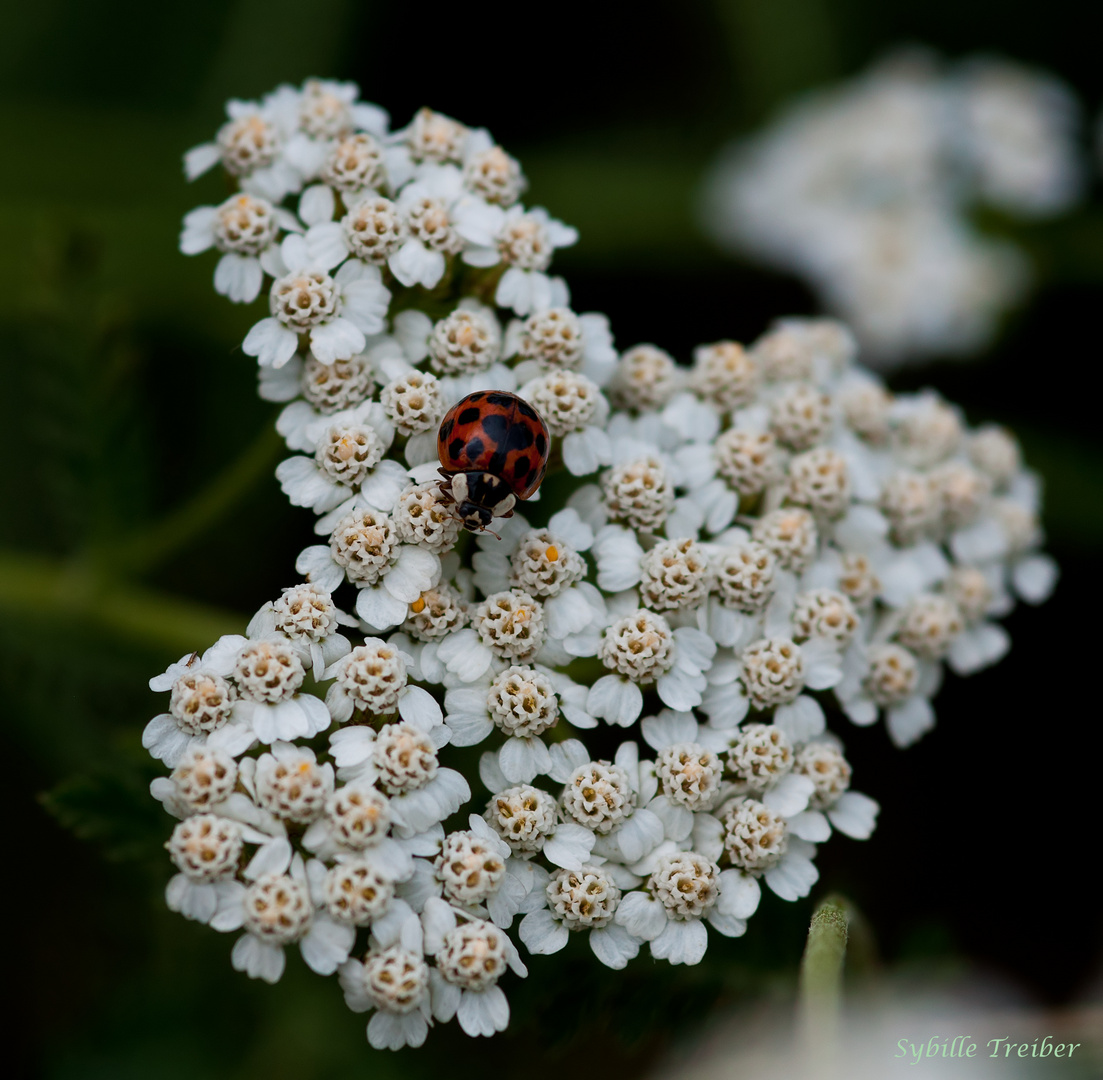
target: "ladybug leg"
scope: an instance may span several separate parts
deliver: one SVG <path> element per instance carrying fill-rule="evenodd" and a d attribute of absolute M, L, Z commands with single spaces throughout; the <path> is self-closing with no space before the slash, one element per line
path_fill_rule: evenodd
<path fill-rule="evenodd" d="M 452 491 L 451 480 L 446 473 L 446 478 L 438 483 L 439 496 L 442 504 L 447 505 L 451 505 L 455 503 L 455 499 Z"/>
<path fill-rule="evenodd" d="M 511 518 L 514 514 L 514 509 L 512 508 L 507 511 L 496 516 L 504 519 Z"/>

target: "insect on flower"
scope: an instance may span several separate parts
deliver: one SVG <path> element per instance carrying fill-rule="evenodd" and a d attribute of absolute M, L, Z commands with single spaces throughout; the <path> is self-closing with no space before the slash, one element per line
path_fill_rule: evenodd
<path fill-rule="evenodd" d="M 479 391 L 468 395 L 455 404 L 444 417 L 438 433 L 438 455 L 444 480 L 439 485 L 446 502 L 454 503 L 466 529 L 485 532 L 494 517 L 511 517 L 516 501 L 528 499 L 539 487 L 547 468 L 550 440 L 547 425 L 534 408 L 515 394 L 503 391 Z"/>

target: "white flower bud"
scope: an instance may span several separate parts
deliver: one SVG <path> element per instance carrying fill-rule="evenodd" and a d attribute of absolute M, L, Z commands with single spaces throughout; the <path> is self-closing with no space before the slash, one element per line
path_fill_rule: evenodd
<path fill-rule="evenodd" d="M 393 794 L 419 789 L 431 781 L 436 775 L 439 767 L 436 749 L 428 735 L 406 722 L 385 725 L 379 733 L 373 745 L 373 760 L 380 773 L 380 781 L 385 790 Z"/>
<path fill-rule="evenodd" d="M 992 480 L 997 489 L 1005 488 L 1021 469 L 1021 452 L 1017 441 L 1011 433 L 1003 428 L 992 425 L 979 428 L 968 440 L 968 452 L 971 462 Z"/>
<path fill-rule="evenodd" d="M 815 514 L 830 518 L 840 517 L 849 508 L 851 489 L 846 462 L 842 455 L 827 447 L 818 447 L 793 457 L 788 466 L 789 484 L 787 496 L 790 502 L 808 508 Z"/>
<path fill-rule="evenodd" d="M 928 477 L 910 471 L 897 471 L 886 479 L 882 488 L 879 505 L 890 525 L 892 538 L 900 545 L 912 544 L 932 529 L 938 517 L 939 507 Z"/>
<path fill-rule="evenodd" d="M 980 471 L 962 462 L 952 461 L 943 464 L 932 471 L 929 476 L 931 487 L 938 504 L 943 525 L 949 529 L 956 529 L 971 524 L 978 516 L 992 488 L 991 480 Z"/>
<path fill-rule="evenodd" d="M 870 645 L 868 652 L 869 669 L 863 683 L 863 688 L 873 702 L 881 706 L 897 705 L 912 695 L 916 690 L 919 675 L 918 662 L 914 654 L 900 645 L 893 643 Z"/>
<path fill-rule="evenodd" d="M 442 583 L 425 592 L 409 606 L 409 614 L 401 629 L 416 639 L 423 641 L 438 640 L 463 627 L 468 621 L 467 607 L 459 593 L 448 584 Z"/>
<path fill-rule="evenodd" d="M 807 383 L 796 383 L 785 388 L 771 404 L 771 429 L 778 441 L 798 451 L 810 448 L 827 438 L 831 427 L 831 401 L 827 395 Z"/>
<path fill-rule="evenodd" d="M 731 429 L 718 436 L 713 448 L 719 472 L 739 494 L 746 496 L 757 494 L 780 475 L 781 469 L 775 438 L 772 434 Z"/>
<path fill-rule="evenodd" d="M 454 546 L 462 528 L 462 522 L 456 515 L 454 506 L 443 502 L 439 482 L 429 481 L 408 489 L 400 495 L 393 508 L 391 520 L 396 533 L 403 542 L 416 545 L 438 553 L 448 551 Z"/>
<path fill-rule="evenodd" d="M 422 243 L 426 248 L 446 254 L 457 254 L 463 247 L 463 240 L 453 229 L 446 204 L 437 199 L 426 196 L 415 201 L 406 211 L 405 226 L 409 235 Z"/>
<path fill-rule="evenodd" d="M 372 427 L 366 424 L 330 427 L 319 442 L 314 456 L 321 471 L 334 481 L 350 488 L 358 487 L 383 456 L 384 448 L 378 436 Z"/>
<path fill-rule="evenodd" d="M 444 979 L 467 990 L 482 991 L 494 986 L 507 967 L 505 933 L 490 923 L 476 918 L 449 931 L 444 938 L 444 947 L 436 956 L 437 967 Z"/>
<path fill-rule="evenodd" d="M 685 608 L 697 604 L 707 596 L 710 583 L 709 566 L 705 553 L 697 542 L 691 539 L 660 541 L 641 558 L 641 574 L 640 595 L 643 602 L 653 610 L 669 610 Z"/>
<path fill-rule="evenodd" d="M 237 780 L 238 768 L 233 758 L 224 751 L 208 747 L 188 746 L 171 775 L 178 795 L 194 812 L 201 812 L 223 801 L 234 791 Z"/>
<path fill-rule="evenodd" d="M 352 255 L 372 265 L 382 265 L 401 248 L 407 237 L 407 223 L 393 202 L 383 197 L 372 195 L 358 201 L 340 221 L 347 245 Z"/>
<path fill-rule="evenodd" d="M 647 881 L 647 887 L 655 898 L 661 902 L 669 917 L 680 920 L 700 918 L 714 906 L 719 895 L 719 867 L 710 859 L 694 852 L 681 852 L 662 857 Z"/>
<path fill-rule="evenodd" d="M 309 750 L 303 749 L 296 755 L 278 758 L 271 754 L 262 755 L 257 761 L 256 772 L 257 801 L 261 806 L 282 818 L 299 823 L 309 823 L 319 817 L 324 811 L 334 785 L 332 767 L 318 764 Z"/>
<path fill-rule="evenodd" d="M 806 777 L 813 782 L 815 789 L 809 803 L 811 809 L 824 810 L 832 806 L 849 787 L 851 778 L 851 767 L 839 749 L 830 743 L 814 742 L 806 745 L 797 752 L 794 768 L 795 773 Z"/>
<path fill-rule="evenodd" d="M 571 820 L 600 834 L 607 834 L 621 824 L 636 806 L 636 794 L 625 771 L 618 766 L 606 762 L 594 761 L 582 765 L 575 769 L 568 781 L 561 796 L 561 804 L 565 813 Z"/>
<path fill-rule="evenodd" d="M 895 448 L 898 455 L 911 467 L 922 469 L 929 468 L 951 456 L 961 444 L 964 434 L 962 423 L 956 410 L 944 402 L 932 399 L 911 410 L 899 419 L 895 432 Z"/>
<path fill-rule="evenodd" d="M 570 930 L 596 929 L 608 925 L 614 915 L 621 896 L 620 890 L 602 866 L 585 865 L 579 870 L 560 869 L 554 872 L 545 890 L 549 907 L 556 917 Z"/>
<path fill-rule="evenodd" d="M 499 253 L 505 263 L 523 270 L 545 271 L 550 264 L 554 249 L 545 225 L 529 212 L 508 220 L 498 238 Z"/>
<path fill-rule="evenodd" d="M 270 309 L 273 316 L 296 332 L 303 332 L 330 320 L 338 313 L 339 295 L 336 282 L 324 271 L 296 271 L 275 280 L 270 291 Z"/>
<path fill-rule="evenodd" d="M 430 968 L 423 958 L 398 946 L 394 946 L 381 952 L 368 954 L 364 961 L 362 972 L 362 988 L 366 997 L 382 1010 L 402 1015 L 419 1009 L 429 990 L 430 978 Z"/>
<path fill-rule="evenodd" d="M 641 608 L 632 615 L 619 619 L 606 629 L 597 654 L 606 667 L 639 683 L 651 683 L 674 664 L 674 641 L 669 625 L 660 614 Z"/>
<path fill-rule="evenodd" d="M 651 410 L 663 406 L 681 386 L 680 372 L 674 359 L 666 352 L 652 345 L 638 345 L 624 353 L 621 357 L 609 388 L 614 399 L 623 407 L 636 410 Z"/>
<path fill-rule="evenodd" d="M 956 604 L 947 597 L 931 594 L 923 594 L 913 599 L 904 610 L 896 635 L 900 643 L 920 656 L 932 660 L 944 657 L 953 641 L 964 629 L 964 620 Z"/>
<path fill-rule="evenodd" d="M 281 597 L 272 604 L 276 629 L 294 640 L 310 643 L 322 641 L 337 629 L 337 610 L 329 593 L 310 583 L 304 583 L 283 589 Z"/>
<path fill-rule="evenodd" d="M 500 350 L 500 334 L 497 326 L 489 316 L 478 311 L 459 309 L 435 323 L 428 344 L 430 361 L 435 370 L 444 374 L 453 375 L 482 371 L 489 367 L 498 359 Z"/>
<path fill-rule="evenodd" d="M 476 608 L 471 621 L 484 645 L 498 656 L 513 660 L 525 660 L 535 655 L 543 642 L 544 622 L 542 605 L 527 593 L 517 588 L 492 594 Z"/>
<path fill-rule="evenodd" d="M 488 202 L 507 207 L 516 202 L 527 185 L 518 162 L 499 146 L 495 145 L 471 157 L 464 167 L 464 183 L 466 187 L 480 195 Z"/>
<path fill-rule="evenodd" d="M 553 308 L 530 315 L 523 324 L 519 347 L 519 355 L 525 358 L 537 360 L 551 367 L 574 369 L 580 366 L 583 356 L 583 334 L 582 325 L 575 313 L 566 308 Z M 541 409 L 541 414 L 547 418 L 547 413 Z"/>
<path fill-rule="evenodd" d="M 442 883 L 445 900 L 468 907 L 484 902 L 497 890 L 505 875 L 505 863 L 497 851 L 482 836 L 470 831 L 461 831 L 448 834 L 434 863 L 437 880 Z"/>
<path fill-rule="evenodd" d="M 808 511 L 798 508 L 783 508 L 766 514 L 755 522 L 752 531 L 753 539 L 763 544 L 775 557 L 779 566 L 784 569 L 799 573 L 806 567 L 816 550 L 818 536 L 813 516 Z"/>
<path fill-rule="evenodd" d="M 369 861 L 362 859 L 350 859 L 339 862 L 327 871 L 323 884 L 326 910 L 336 922 L 356 926 L 366 926 L 373 920 L 382 916 L 394 895 L 394 883 Z"/>
<path fill-rule="evenodd" d="M 768 870 L 777 864 L 788 849 L 788 829 L 785 819 L 762 803 L 750 798 L 739 798 L 730 805 L 724 817 L 725 835 L 723 845 L 734 867 L 754 873 Z"/>
<path fill-rule="evenodd" d="M 175 827 L 170 839 L 165 845 L 178 869 L 190 879 L 200 883 L 214 882 L 235 872 L 242 849 L 241 827 L 235 822 L 209 813 L 187 818 Z"/>
<path fill-rule="evenodd" d="M 769 548 L 756 541 L 750 541 L 726 550 L 716 566 L 716 588 L 724 605 L 752 614 L 761 610 L 767 605 L 774 592 L 774 576 L 776 560 Z"/>
<path fill-rule="evenodd" d="M 728 751 L 726 774 L 735 782 L 737 790 L 743 793 L 759 794 L 774 784 L 793 768 L 793 750 L 791 742 L 781 729 L 772 724 L 750 724 L 743 728 L 735 745 Z"/>
<path fill-rule="evenodd" d="M 367 398 L 373 386 L 372 367 L 364 356 L 356 356 L 343 360 L 337 360 L 330 364 L 323 364 L 310 354 L 305 361 L 301 378 L 302 396 L 321 413 L 330 413 L 345 410 L 359 404 Z"/>
<path fill-rule="evenodd" d="M 689 387 L 704 399 L 711 402 L 721 411 L 730 411 L 751 403 L 754 399 L 758 387 L 759 371 L 756 362 L 738 342 L 722 341 L 713 344 L 701 346 L 694 350 L 694 366 L 689 376 Z"/>
<path fill-rule="evenodd" d="M 607 507 L 611 516 L 624 521 L 635 529 L 653 531 L 661 527 L 674 502 L 674 490 L 660 461 L 653 457 L 613 467 L 601 477 Z"/>
<path fill-rule="evenodd" d="M 848 645 L 858 628 L 859 618 L 850 599 L 840 592 L 825 587 L 797 595 L 792 618 L 794 637 L 798 641 L 814 637 L 829 640 L 841 649 Z"/>
<path fill-rule="evenodd" d="M 308 80 L 304 85 L 299 108 L 299 126 L 310 136 L 321 139 L 337 138 L 348 132 L 353 126 L 352 112 L 349 103 L 330 91 L 324 84 L 316 80 Z"/>
<path fill-rule="evenodd" d="M 570 370 L 554 370 L 526 384 L 522 389 L 521 396 L 534 406 L 546 423 L 552 435 L 559 437 L 584 428 L 593 418 L 601 396 L 600 388 L 591 380 L 585 376 Z"/>
<path fill-rule="evenodd" d="M 305 677 L 305 673 L 302 662 L 289 642 L 265 640 L 247 643 L 241 650 L 236 663 L 233 676 L 243 697 L 253 701 L 274 704 L 291 697 L 300 687 Z"/>
<path fill-rule="evenodd" d="M 325 812 L 335 840 L 349 850 L 362 850 L 377 844 L 386 837 L 390 823 L 390 812 L 388 799 L 375 789 L 356 785 L 347 785 L 335 791 L 326 801 Z"/>
<path fill-rule="evenodd" d="M 773 382 L 780 382 L 811 379 L 814 374 L 814 352 L 804 335 L 787 328 L 778 328 L 760 337 L 754 344 L 751 352 L 761 371 L 764 379 Z"/>
<path fill-rule="evenodd" d="M 974 567 L 960 566 L 954 568 L 942 586 L 945 595 L 957 605 L 967 623 L 974 623 L 984 616 L 993 598 L 993 589 L 988 577 L 984 572 Z"/>
<path fill-rule="evenodd" d="M 842 554 L 839 580 L 839 588 L 857 607 L 862 608 L 869 604 L 880 591 L 881 583 L 868 556 L 857 552 L 850 552 Z"/>
<path fill-rule="evenodd" d="M 407 436 L 432 430 L 438 426 L 446 410 L 439 380 L 431 373 L 413 370 L 384 386 L 380 393 L 380 401 L 387 415 L 400 433 Z"/>
<path fill-rule="evenodd" d="M 559 715 L 558 699 L 548 678 L 533 668 L 513 665 L 494 678 L 488 691 L 487 706 L 490 718 L 507 736 L 516 737 L 537 736 L 555 725 Z"/>
<path fill-rule="evenodd" d="M 339 522 L 330 537 L 330 549 L 334 561 L 344 568 L 349 581 L 373 585 L 397 557 L 398 536 L 388 516 L 381 512 L 368 509 L 360 509 L 351 512 Z"/>
<path fill-rule="evenodd" d="M 787 638 L 764 638 L 746 647 L 741 654 L 742 678 L 752 705 L 758 709 L 764 709 L 794 701 L 804 687 L 804 668 L 800 647 Z"/>
<path fill-rule="evenodd" d="M 245 918 L 244 923 L 246 929 L 267 944 L 279 946 L 298 940 L 308 931 L 313 921 L 314 911 L 306 884 L 286 875 L 264 875 L 248 887 L 244 899 Z"/>
<path fill-rule="evenodd" d="M 415 116 L 406 133 L 406 141 L 412 158 L 416 161 L 426 160 L 441 163 L 462 160 L 462 151 L 468 132 L 466 126 L 445 115 L 423 106 Z"/>
<path fill-rule="evenodd" d="M 509 846 L 514 855 L 527 858 L 539 852 L 556 827 L 556 801 L 550 794 L 531 785 L 516 785 L 505 790 L 490 798 L 484 817 Z"/>
<path fill-rule="evenodd" d="M 887 441 L 890 431 L 890 416 L 893 399 L 891 394 L 875 383 L 865 382 L 843 389 L 836 399 L 845 423 L 851 430 L 872 445 L 879 446 Z"/>
<path fill-rule="evenodd" d="M 580 555 L 547 530 L 533 530 L 522 537 L 511 559 L 511 584 L 536 597 L 544 598 L 558 595 L 565 588 L 586 576 L 586 566 Z"/>
<path fill-rule="evenodd" d="M 663 794 L 668 798 L 693 810 L 708 810 L 718 793 L 723 770 L 722 763 L 716 754 L 695 743 L 678 743 L 664 748 L 656 754 L 655 769 Z"/>
<path fill-rule="evenodd" d="M 407 685 L 406 665 L 397 649 L 378 638 L 367 638 L 363 645 L 355 647 L 342 660 L 336 672 L 336 683 L 357 706 L 377 716 L 392 713 L 396 710 L 400 691 Z"/>
<path fill-rule="evenodd" d="M 278 130 L 256 113 L 231 120 L 220 128 L 216 137 L 223 165 L 230 174 L 237 176 L 246 176 L 256 170 L 270 165 L 275 159 L 281 148 L 281 141 Z"/>
<path fill-rule="evenodd" d="M 219 251 L 249 256 L 257 256 L 272 244 L 276 237 L 279 228 L 272 205 L 261 198 L 242 192 L 225 201 L 218 209 L 214 224 L 215 245 Z"/>
<path fill-rule="evenodd" d="M 224 725 L 230 717 L 236 695 L 233 686 L 221 676 L 202 672 L 188 672 L 177 679 L 172 688 L 169 709 L 181 730 L 190 735 L 209 733 Z"/>
<path fill-rule="evenodd" d="M 382 146 L 370 135 L 362 132 L 350 135 L 343 139 L 334 147 L 321 171 L 321 178 L 324 183 L 342 192 L 351 192 L 381 187 L 384 177 Z"/>

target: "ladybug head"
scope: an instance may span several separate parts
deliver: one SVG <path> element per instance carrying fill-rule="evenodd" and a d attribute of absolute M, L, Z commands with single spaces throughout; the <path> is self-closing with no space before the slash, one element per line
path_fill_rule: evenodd
<path fill-rule="evenodd" d="M 493 518 L 493 514 L 491 510 L 485 507 L 469 501 L 462 501 L 457 508 L 458 514 L 466 529 L 477 532 L 486 531 Z"/>

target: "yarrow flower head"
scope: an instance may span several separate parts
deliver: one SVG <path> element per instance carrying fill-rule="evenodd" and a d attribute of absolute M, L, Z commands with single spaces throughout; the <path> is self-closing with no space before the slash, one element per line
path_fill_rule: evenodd
<path fill-rule="evenodd" d="M 575 231 L 525 203 L 522 168 L 487 132 L 425 108 L 399 130 L 351 84 L 312 80 L 251 102 L 231 102 L 223 129 L 186 158 L 190 176 L 222 163 L 236 191 L 184 219 L 183 251 L 216 251 L 215 288 L 237 302 L 267 304 L 244 341 L 289 452 L 275 472 L 288 500 L 312 513 L 317 540 L 296 557 L 297 574 L 236 634 L 183 657 L 149 682 L 166 699 L 141 739 L 166 772 L 150 788 L 167 813 L 168 907 L 237 938 L 230 951 L 235 969 L 274 983 L 292 946 L 315 973 L 338 975 L 348 1008 L 365 1014 L 372 1047 L 421 1046 L 431 1026 L 456 1021 L 469 1036 L 490 1036 L 508 1025 L 510 987 L 527 973 L 518 942 L 540 963 L 582 934 L 597 962 L 619 971 L 643 950 L 668 963 L 698 964 L 712 935 L 744 935 L 766 889 L 784 902 L 806 897 L 816 880 L 815 851 L 835 833 L 866 839 L 878 816 L 832 727 L 884 721 L 892 742 L 905 747 L 931 728 L 943 665 L 965 674 L 998 660 L 1010 643 L 997 621 L 1020 598 L 1036 604 L 1054 587 L 1057 567 L 1041 550 L 1039 489 L 1012 435 L 994 426 L 971 430 L 961 412 L 932 393 L 893 395 L 857 364 L 854 336 L 834 320 L 782 319 L 754 342 L 713 341 L 682 357 L 648 343 L 619 353 L 604 315 L 576 312 L 551 263 Z M 545 420 L 547 484 L 522 492 L 535 447 L 531 428 L 502 419 L 506 404 Z M 481 533 L 457 502 L 511 490 Z M 456 412 L 467 436 L 441 459 L 437 432 L 452 405 L 480 393 Z"/>
<path fill-rule="evenodd" d="M 952 64 L 915 48 L 887 55 L 848 82 L 802 98 L 758 134 L 727 150 L 711 171 L 702 218 L 707 230 L 727 248 L 804 277 L 827 309 L 849 322 L 873 363 L 887 367 L 940 355 L 979 353 L 995 336 L 1002 314 L 1020 298 L 1031 275 L 1023 250 L 978 231 L 971 218 L 978 203 L 1027 220 L 1054 215 L 1070 208 L 1083 194 L 1085 170 L 1078 144 L 1078 105 L 1070 89 L 1052 76 L 1003 59 L 973 56 Z M 792 377 L 793 363 L 773 349 Z"/>

